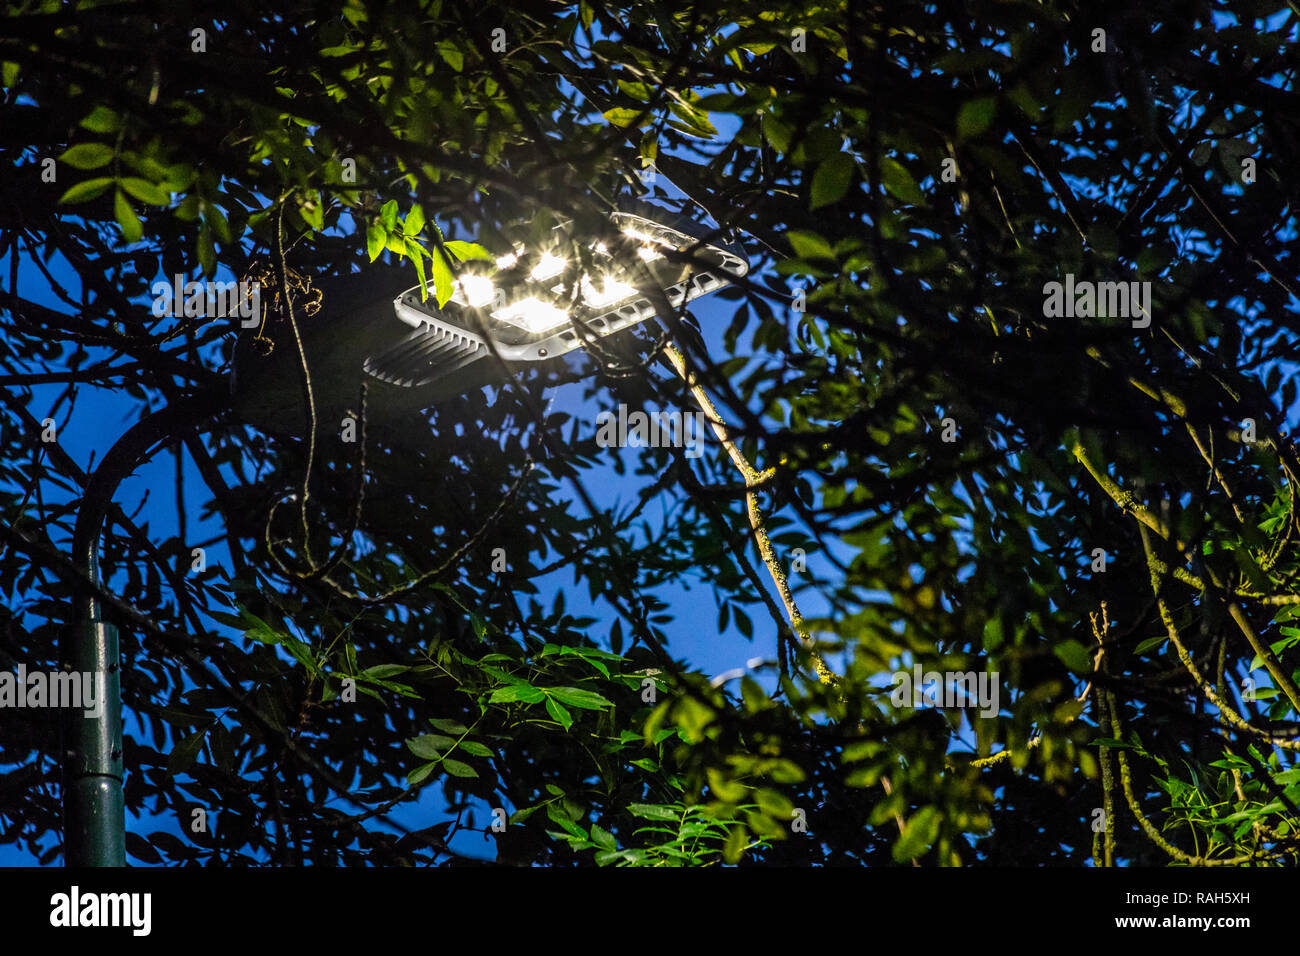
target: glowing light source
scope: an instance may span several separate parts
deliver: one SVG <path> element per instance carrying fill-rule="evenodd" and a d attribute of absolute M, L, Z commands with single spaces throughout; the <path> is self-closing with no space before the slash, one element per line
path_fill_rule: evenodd
<path fill-rule="evenodd" d="M 740 255 L 673 228 L 630 213 L 616 213 L 609 224 L 619 232 L 619 242 L 606 245 L 591 236 L 586 253 L 573 249 L 583 238 L 556 227 L 563 235 L 534 244 L 518 242 L 495 258 L 496 272 L 472 267 L 457 277 L 450 307 L 430 303 L 413 288 L 393 300 L 398 319 L 415 329 L 403 340 L 366 359 L 366 374 L 399 386 L 417 388 L 439 381 L 493 354 L 508 362 L 544 362 L 590 344 L 588 335 L 578 336 L 573 327 L 580 323 L 588 334 L 605 338 L 652 318 L 658 311 L 649 289 L 657 286 L 671 309 L 712 293 L 747 274 L 749 265 Z M 669 267 L 687 248 L 693 253 L 690 269 Z"/>
<path fill-rule="evenodd" d="M 564 259 L 545 252 L 531 271 L 530 276 L 533 280 L 542 281 L 562 274 L 566 264 Z"/>
<path fill-rule="evenodd" d="M 535 297 L 529 296 L 491 313 L 492 318 L 508 323 L 530 333 L 545 333 L 571 322 L 567 310 L 558 308 Z"/>
<path fill-rule="evenodd" d="M 602 287 L 598 290 L 590 277 L 584 276 L 581 283 L 580 288 L 584 303 L 591 308 L 602 308 L 634 295 L 636 291 L 633 286 L 608 276 L 603 277 Z"/>
<path fill-rule="evenodd" d="M 495 298 L 496 288 L 492 280 L 484 276 L 472 274 L 464 274 L 457 279 L 459 290 L 466 304 L 473 308 L 479 308 L 492 304 Z"/>
<path fill-rule="evenodd" d="M 633 228 L 622 230 L 625 236 L 643 243 L 642 247 L 637 250 L 638 256 L 644 261 L 648 262 L 663 258 L 662 253 L 654 246 L 663 245 L 661 241 L 649 234 Z"/>

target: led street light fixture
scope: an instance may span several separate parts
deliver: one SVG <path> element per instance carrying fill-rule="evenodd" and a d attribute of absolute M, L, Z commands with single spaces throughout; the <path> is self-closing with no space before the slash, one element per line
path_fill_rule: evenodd
<path fill-rule="evenodd" d="M 637 257 L 615 257 L 603 242 L 592 245 L 593 274 L 586 273 L 579 262 L 566 259 L 558 249 L 533 250 L 521 246 L 497 259 L 494 273 L 462 272 L 451 299 L 440 309 L 432 299 L 421 301 L 419 287 L 407 290 L 394 301 L 395 316 L 413 329 L 405 339 L 365 359 L 364 371 L 375 379 L 405 388 L 419 388 L 495 353 L 508 362 L 534 362 L 552 358 L 583 346 L 586 341 L 611 335 L 651 318 L 656 312 L 655 298 L 645 290 L 656 288 L 672 309 L 718 290 L 748 272 L 748 263 L 734 252 L 640 216 L 619 211 L 612 219 Z"/>
<path fill-rule="evenodd" d="M 452 296 L 442 308 L 410 286 L 410 268 L 374 264 L 361 273 L 320 279 L 323 305 L 319 316 L 298 315 L 305 360 L 317 385 L 314 395 L 317 430 L 334 429 L 345 415 L 356 414 L 362 384 L 367 386 L 367 421 L 392 420 L 488 383 L 503 381 L 505 371 L 493 353 L 510 365 L 556 359 L 596 339 L 615 335 L 654 316 L 664 302 L 674 310 L 747 274 L 748 262 L 734 251 L 687 234 L 692 224 L 669 226 L 641 216 L 619 211 L 612 220 L 623 240 L 592 243 L 589 255 L 577 255 L 572 238 L 560 243 L 570 226 L 558 227 L 555 241 L 532 249 L 519 244 L 493 261 L 470 261 L 455 276 Z M 273 433 L 304 435 L 310 418 L 304 400 L 302 363 L 296 341 L 283 318 L 272 318 L 237 339 L 232 380 L 234 405 L 242 419 Z"/>

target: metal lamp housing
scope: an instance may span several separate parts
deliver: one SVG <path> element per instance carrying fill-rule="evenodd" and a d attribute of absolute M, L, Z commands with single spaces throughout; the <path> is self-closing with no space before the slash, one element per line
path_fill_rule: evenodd
<path fill-rule="evenodd" d="M 571 314 L 562 324 L 542 332 L 531 332 L 517 324 L 492 316 L 503 311 L 494 305 L 470 305 L 462 288 L 440 309 L 432 299 L 422 301 L 420 287 L 409 288 L 393 301 L 396 317 L 414 330 L 401 342 L 364 360 L 364 371 L 373 378 L 401 387 L 420 388 L 494 353 L 506 362 L 536 362 L 554 358 L 579 348 L 592 339 L 612 335 L 651 318 L 659 310 L 654 302 L 666 300 L 672 309 L 720 289 L 749 271 L 746 260 L 722 246 L 706 243 L 676 229 L 633 214 L 613 213 L 614 225 L 644 251 L 642 268 L 609 276 L 598 286 L 598 276 L 578 275 L 579 295 L 563 298 L 561 276 L 544 272 L 537 279 L 540 259 L 550 254 L 511 256 L 519 261 L 500 272 L 515 280 L 506 286 L 513 295 L 512 301 L 535 300 L 543 307 L 566 307 Z M 626 294 L 593 307 L 582 300 L 586 290 L 607 291 L 611 280 L 629 287 Z M 690 254 L 689 264 L 667 257 L 662 252 Z M 651 284 L 663 295 L 663 300 L 644 291 Z"/>
<path fill-rule="evenodd" d="M 582 293 L 584 277 L 603 292 L 600 276 L 585 276 L 575 261 L 553 275 L 553 264 L 532 277 L 545 250 L 523 250 L 516 263 L 485 276 L 507 295 L 505 303 L 489 302 L 464 278 L 482 274 L 474 262 L 462 271 L 455 295 L 442 309 L 409 286 L 410 269 L 373 263 L 365 272 L 319 279 L 324 304 L 318 316 L 299 316 L 302 356 L 285 322 L 266 329 L 273 342 L 251 330 L 236 339 L 231 380 L 233 408 L 240 419 L 273 434 L 304 436 L 310 429 L 303 383 L 303 359 L 313 379 L 317 433 L 337 430 L 343 417 L 358 414 L 362 385 L 367 389 L 367 420 L 376 425 L 401 422 L 413 413 L 485 385 L 506 381 L 512 364 L 547 362 L 652 318 L 665 300 L 674 308 L 718 290 L 748 273 L 748 263 L 737 252 L 687 234 L 694 224 L 674 221 L 675 228 L 632 213 L 616 212 L 611 219 L 630 253 L 650 247 L 632 271 L 622 270 L 615 258 L 593 252 L 590 261 L 609 261 L 617 281 L 630 287 L 627 294 L 592 306 Z M 529 296 L 570 310 L 564 322 L 539 333 L 491 314 Z"/>

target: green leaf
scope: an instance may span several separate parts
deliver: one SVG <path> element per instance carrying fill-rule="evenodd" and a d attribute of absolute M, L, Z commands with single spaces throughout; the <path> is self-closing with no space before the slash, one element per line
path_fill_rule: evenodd
<path fill-rule="evenodd" d="M 232 236 L 228 221 L 221 208 L 214 203 L 204 201 L 203 206 L 203 220 L 210 225 L 216 236 L 224 243 L 232 242 Z"/>
<path fill-rule="evenodd" d="M 587 834 L 561 807 L 553 803 L 547 805 L 546 810 L 548 818 L 574 836 L 583 840 L 587 840 Z"/>
<path fill-rule="evenodd" d="M 744 826 L 736 826 L 729 832 L 723 847 L 723 856 L 725 863 L 734 864 L 740 860 L 748 841 L 748 832 Z"/>
<path fill-rule="evenodd" d="M 869 766 L 856 769 L 847 775 L 845 782 L 848 787 L 869 787 L 874 786 L 884 772 L 880 766 Z"/>
<path fill-rule="evenodd" d="M 407 780 L 408 784 L 413 786 L 419 784 L 431 774 L 438 766 L 437 761 L 432 761 L 410 771 L 407 775 Z"/>
<path fill-rule="evenodd" d="M 707 113 L 691 104 L 675 100 L 669 103 L 670 110 L 681 119 L 686 132 L 705 138 L 717 135 L 717 131 L 711 122 Z M 674 123 L 670 125 L 678 125 Z"/>
<path fill-rule="evenodd" d="M 388 236 L 388 232 L 381 223 L 376 222 L 367 227 L 367 249 L 370 262 L 375 261 L 384 250 Z"/>
<path fill-rule="evenodd" d="M 659 805 L 634 803 L 627 806 L 628 812 L 643 819 L 665 821 L 678 822 L 681 816 L 680 811 L 668 805 Z"/>
<path fill-rule="evenodd" d="M 105 165 L 113 159 L 114 153 L 113 149 L 104 143 L 84 143 L 72 146 L 59 157 L 60 161 L 78 169 L 87 170 L 99 168 Z"/>
<path fill-rule="evenodd" d="M 792 819 L 795 808 L 790 798 L 779 792 L 770 788 L 761 788 L 756 791 L 754 798 L 762 810 L 771 817 L 779 819 Z"/>
<path fill-rule="evenodd" d="M 136 177 L 127 177 L 120 180 L 121 187 L 127 192 L 136 198 L 152 205 L 163 207 L 170 205 L 171 200 L 169 194 L 159 186 L 146 180 Z"/>
<path fill-rule="evenodd" d="M 882 178 L 885 189 L 896 198 L 904 202 L 916 205 L 924 204 L 925 197 L 909 171 L 899 162 L 891 158 L 886 157 L 881 159 L 880 165 Z"/>
<path fill-rule="evenodd" d="M 788 153 L 793 133 L 792 128 L 782 123 L 769 114 L 764 112 L 761 117 L 763 135 L 777 152 L 783 154 Z"/>
<path fill-rule="evenodd" d="M 289 635 L 285 635 L 281 643 L 291 655 L 310 672 L 314 673 L 317 669 L 317 665 L 308 645 Z"/>
<path fill-rule="evenodd" d="M 648 103 L 652 97 L 654 90 L 652 86 L 646 83 L 634 82 L 626 80 L 618 80 L 618 86 L 619 90 L 631 98 L 641 103 Z"/>
<path fill-rule="evenodd" d="M 388 232 L 392 232 L 396 228 L 398 213 L 398 205 L 396 200 L 390 200 L 381 207 L 380 215 L 380 219 L 385 228 Z"/>
<path fill-rule="evenodd" d="M 590 836 L 591 840 L 604 850 L 613 850 L 617 849 L 617 844 L 613 834 L 598 825 L 593 823 L 590 829 Z"/>
<path fill-rule="evenodd" d="M 757 712 L 764 709 L 768 706 L 769 700 L 765 692 L 755 679 L 747 675 L 742 678 L 741 684 L 742 698 L 748 711 Z"/>
<path fill-rule="evenodd" d="M 413 754 L 426 760 L 436 760 L 446 751 L 455 745 L 455 740 L 439 735 L 423 735 L 419 737 L 407 740 L 406 745 Z"/>
<path fill-rule="evenodd" d="M 837 202 L 847 194 L 855 167 L 855 160 L 850 154 L 842 152 L 831 155 L 819 164 L 812 178 L 810 208 L 815 209 Z"/>
<path fill-rule="evenodd" d="M 410 667 L 406 665 L 396 664 L 380 664 L 368 668 L 361 672 L 358 676 L 368 678 L 374 680 L 383 680 L 409 671 Z"/>
<path fill-rule="evenodd" d="M 466 733 L 469 729 L 464 725 L 454 720 L 446 719 L 430 719 L 429 722 L 432 726 L 448 734 L 452 734 L 458 736 Z"/>
<path fill-rule="evenodd" d="M 509 817 L 509 823 L 522 823 L 543 807 L 539 804 L 518 810 Z"/>
<path fill-rule="evenodd" d="M 616 108 L 604 112 L 602 116 L 614 126 L 625 127 L 644 124 L 650 119 L 650 115 L 638 109 Z"/>
<path fill-rule="evenodd" d="M 571 714 L 565 707 L 549 695 L 546 699 L 546 709 L 553 719 L 560 723 L 566 731 L 570 729 L 573 723 L 573 718 Z"/>
<path fill-rule="evenodd" d="M 457 44 L 451 41 L 444 40 L 439 42 L 436 46 L 441 57 L 458 73 L 463 71 L 464 57 Z"/>
<path fill-rule="evenodd" d="M 548 688 L 547 693 L 562 702 L 574 707 L 598 710 L 613 706 L 611 701 L 597 693 L 571 687 L 560 687 L 556 688 Z"/>
<path fill-rule="evenodd" d="M 423 251 L 413 240 L 406 240 L 404 248 L 414 261 L 421 290 L 422 301 L 427 300 L 428 292 Z"/>
<path fill-rule="evenodd" d="M 215 272 L 216 264 L 216 255 L 212 237 L 212 230 L 205 221 L 200 228 L 196 248 L 198 258 L 204 275 L 210 276 Z"/>
<path fill-rule="evenodd" d="M 458 259 L 462 261 L 476 259 L 494 262 L 495 258 L 489 251 L 479 244 L 456 240 L 444 242 L 447 250 Z"/>
<path fill-rule="evenodd" d="M 489 698 L 489 703 L 507 703 L 516 702 L 533 703 L 543 700 L 546 695 L 539 689 L 525 683 L 513 684 L 496 689 Z"/>
<path fill-rule="evenodd" d="M 408 239 L 417 236 L 423 229 L 426 221 L 422 208 L 419 204 L 414 204 L 403 221 L 403 233 Z"/>
<path fill-rule="evenodd" d="M 489 757 L 493 756 L 493 751 L 482 743 L 470 740 L 460 742 L 459 748 L 470 755 L 482 757 Z"/>
<path fill-rule="evenodd" d="M 104 105 L 97 105 L 90 114 L 81 121 L 80 126 L 92 132 L 103 134 L 113 133 L 119 128 L 120 120 L 116 112 Z"/>
<path fill-rule="evenodd" d="M 903 834 L 896 843 L 893 849 L 893 859 L 900 864 L 920 857 L 930 848 L 937 836 L 942 817 L 936 806 L 927 806 L 920 809 L 906 821 Z"/>
<path fill-rule="evenodd" d="M 207 731 L 205 730 L 191 735 L 179 741 L 168 756 L 168 772 L 173 775 L 177 775 L 186 771 L 194 764 L 201 750 Z"/>
<path fill-rule="evenodd" d="M 106 191 L 114 181 L 111 177 L 100 177 L 83 181 L 74 185 L 67 190 L 59 200 L 59 204 L 84 202 L 96 198 Z"/>
<path fill-rule="evenodd" d="M 1082 643 L 1076 640 L 1068 640 L 1052 648 L 1055 655 L 1073 672 L 1084 675 L 1092 673 L 1092 666 L 1091 659 L 1087 650 Z"/>
<path fill-rule="evenodd" d="M 324 208 L 318 200 L 307 200 L 300 203 L 298 210 L 304 222 L 313 230 L 318 232 L 324 229 Z"/>
<path fill-rule="evenodd" d="M 257 642 L 274 645 L 282 642 L 284 636 L 269 624 L 246 609 L 241 609 L 241 619 L 246 637 Z"/>
<path fill-rule="evenodd" d="M 956 122 L 958 139 L 967 139 L 980 135 L 988 129 L 992 123 L 996 112 L 997 104 L 997 97 L 989 96 L 970 100 L 963 104 L 958 113 Z"/>
<path fill-rule="evenodd" d="M 464 778 L 474 778 L 478 776 L 478 772 L 474 768 L 467 764 L 457 760 L 447 758 L 442 761 L 442 765 L 446 771 L 454 776 Z"/>
<path fill-rule="evenodd" d="M 768 773 L 771 779 L 778 783 L 799 783 L 804 779 L 805 773 L 794 761 L 784 758 L 776 758 L 768 768 Z"/>
<path fill-rule="evenodd" d="M 835 256 L 830 245 L 823 237 L 811 232 L 800 230 L 790 230 L 785 234 L 795 253 L 799 258 L 807 260 L 826 259 L 834 261 Z"/>
<path fill-rule="evenodd" d="M 706 774 L 710 788 L 718 799 L 732 803 L 740 801 L 746 794 L 747 788 L 737 781 L 727 779 L 721 771 L 713 767 L 707 767 Z"/>
<path fill-rule="evenodd" d="M 434 283 L 436 300 L 439 308 L 443 307 L 453 294 L 453 278 L 451 269 L 444 255 L 440 253 L 432 256 L 430 263 L 430 268 Z M 482 632 L 477 635 L 482 639 Z"/>
<path fill-rule="evenodd" d="M 1140 655 L 1150 649 L 1164 644 L 1169 638 L 1165 635 L 1159 635 L 1140 642 L 1134 649 L 1134 655 Z"/>
<path fill-rule="evenodd" d="M 114 212 L 126 243 L 134 243 L 140 241 L 142 237 L 142 225 L 123 193 L 120 189 L 115 191 Z"/>

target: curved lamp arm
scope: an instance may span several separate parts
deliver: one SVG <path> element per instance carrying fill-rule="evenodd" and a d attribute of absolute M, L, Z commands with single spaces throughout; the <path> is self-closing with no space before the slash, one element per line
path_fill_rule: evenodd
<path fill-rule="evenodd" d="M 81 586 L 75 599 L 71 628 L 65 631 L 61 657 L 74 673 L 94 675 L 99 702 L 92 717 L 77 709 L 69 711 L 65 733 L 63 798 L 65 864 L 69 866 L 125 866 L 125 821 L 123 791 L 123 757 L 119 651 L 116 627 L 104 620 L 98 599 L 91 589 Z M 72 542 L 72 560 L 91 582 L 99 582 L 98 551 L 105 523 L 119 484 L 162 446 L 229 406 L 226 389 L 217 387 L 197 393 L 183 403 L 171 405 L 142 419 L 121 436 L 90 475 L 78 511 Z"/>

